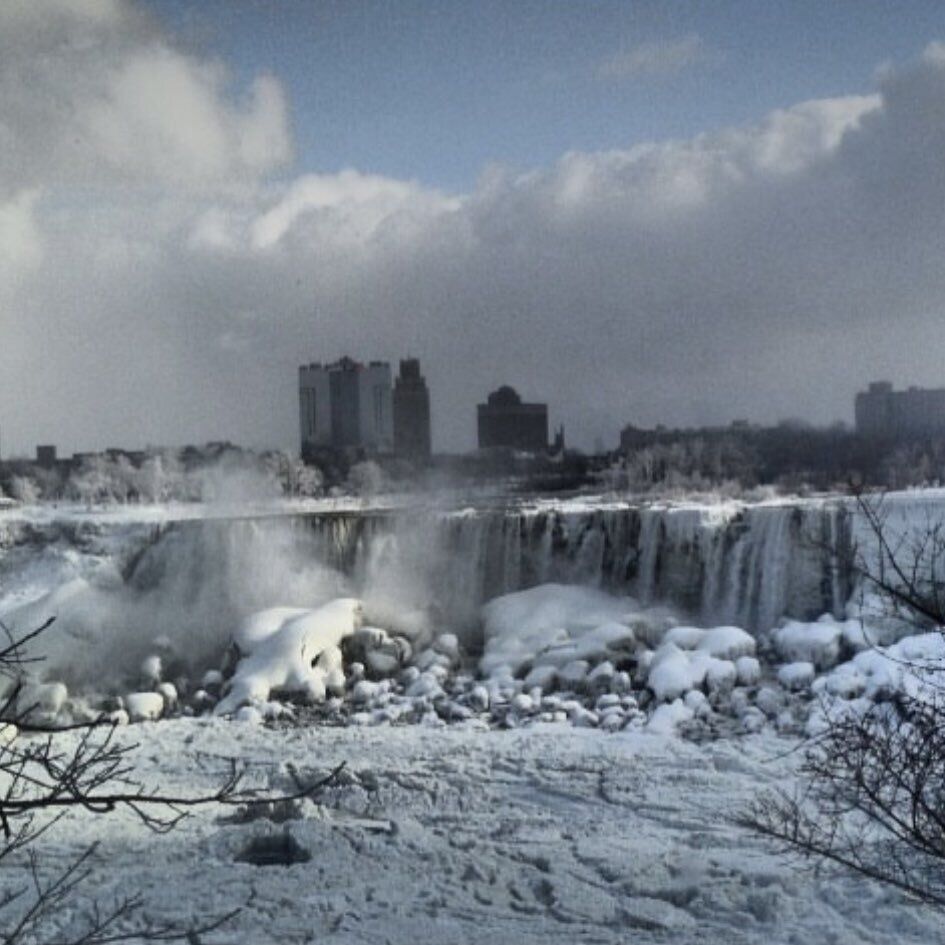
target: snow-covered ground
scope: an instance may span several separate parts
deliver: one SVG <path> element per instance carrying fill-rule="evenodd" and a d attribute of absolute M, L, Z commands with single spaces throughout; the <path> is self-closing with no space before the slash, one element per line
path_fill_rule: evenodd
<path fill-rule="evenodd" d="M 190 794 L 212 791 L 236 757 L 257 787 L 284 792 L 346 761 L 340 782 L 281 822 L 235 819 L 202 808 L 168 836 L 154 836 L 125 811 L 94 818 L 73 813 L 35 844 L 46 869 L 99 840 L 87 896 L 75 897 L 57 916 L 64 932 L 77 929 L 92 893 L 103 900 L 140 891 L 150 920 L 196 921 L 242 908 L 237 919 L 206 942 L 530 942 L 929 942 L 945 936 L 945 920 L 896 894 L 846 874 L 799 872 L 732 820 L 761 790 L 790 786 L 800 735 L 823 724 L 823 707 L 855 712 L 926 683 L 904 665 L 919 658 L 923 669 L 941 670 L 945 645 L 939 632 L 922 633 L 877 611 L 870 599 L 851 601 L 846 614 L 751 628 L 695 622 L 663 604 L 593 587 L 548 582 L 491 599 L 482 607 L 477 639 L 459 634 L 419 576 L 398 566 L 398 555 L 414 550 L 401 532 L 375 536 L 369 567 L 355 577 L 329 567 L 295 505 L 228 509 L 9 510 L 0 517 L 0 611 L 21 633 L 53 614 L 61 618 L 45 638 L 50 657 L 20 697 L 46 720 L 87 718 L 104 710 L 123 723 L 118 738 L 136 742 L 135 774 L 151 789 Z M 712 554 L 734 553 L 775 582 L 785 574 L 792 506 L 760 524 L 765 552 L 716 540 Z M 734 521 L 738 537 L 758 525 L 737 506 L 677 506 L 682 539 Z M 289 834 L 303 854 L 294 865 L 252 865 L 242 855 L 254 838 Z M 615 505 L 583 498 L 559 505 L 587 535 Z M 903 528 L 945 503 L 938 493 L 895 500 Z M 251 527 L 159 530 L 184 519 L 255 519 Z M 0 895 L 22 876 L 23 860 L 0 861 Z M 357 513 L 352 504 L 307 504 L 303 511 Z M 496 546 L 514 549 L 521 519 Z M 560 517 L 540 532 L 551 543 L 562 526 Z M 656 518 L 655 541 L 677 526 Z M 450 511 L 460 521 L 478 510 Z M 575 554 L 594 561 L 580 541 Z"/>
<path fill-rule="evenodd" d="M 293 791 L 288 766 L 307 779 L 346 761 L 341 781 L 284 823 L 227 821 L 228 811 L 200 810 L 167 836 L 151 835 L 127 812 L 92 818 L 73 814 L 36 845 L 44 864 L 59 863 L 94 840 L 101 844 L 84 891 L 103 900 L 140 890 L 146 901 L 142 915 L 154 921 L 195 919 L 242 909 L 231 925 L 205 937 L 205 943 L 440 943 L 497 942 L 628 943 L 931 943 L 945 935 L 943 918 L 857 876 L 796 869 L 730 821 L 758 790 L 785 783 L 792 768 L 791 743 L 769 734 L 697 744 L 643 734 L 608 734 L 554 724 L 514 731 L 476 731 L 460 728 L 266 728 L 208 719 L 150 723 L 123 730 L 140 745 L 134 757 L 138 773 L 147 783 L 178 791 L 207 791 L 225 774 L 227 755 L 241 758 L 255 785 Z M 287 834 L 312 857 L 305 863 L 257 866 L 239 860 L 253 838 Z M 75 926 L 88 909 L 88 900 L 77 898 L 58 915 L 62 930 Z M 0 888 L 16 881 L 15 867 L 0 867 Z"/>

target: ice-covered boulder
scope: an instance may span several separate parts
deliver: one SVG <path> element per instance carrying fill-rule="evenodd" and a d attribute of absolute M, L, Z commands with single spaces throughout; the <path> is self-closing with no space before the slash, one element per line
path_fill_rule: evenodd
<path fill-rule="evenodd" d="M 750 657 L 754 655 L 756 648 L 756 641 L 749 633 L 737 627 L 731 626 L 721 626 L 707 630 L 697 644 L 696 649 L 720 660 L 733 661 L 745 657 Z"/>
<path fill-rule="evenodd" d="M 855 702 L 860 697 L 869 702 L 883 701 L 901 693 L 911 698 L 934 700 L 940 698 L 945 686 L 945 636 L 939 630 L 906 637 L 887 647 L 875 647 L 856 654 L 852 660 L 837 667 L 818 682 L 818 687 L 829 693 Z"/>
<path fill-rule="evenodd" d="M 124 708 L 132 722 L 149 721 L 157 720 L 164 714 L 165 706 L 165 700 L 160 692 L 136 692 L 127 695 L 124 700 Z"/>
<path fill-rule="evenodd" d="M 361 602 L 352 598 L 340 598 L 314 610 L 279 608 L 254 615 L 233 636 L 242 656 L 223 698 L 215 707 L 215 714 L 231 714 L 246 704 L 267 701 L 273 693 L 292 694 L 313 702 L 323 701 L 329 691 L 337 693 L 344 690 L 345 681 L 342 669 L 341 642 L 357 631 L 361 618 Z"/>
<path fill-rule="evenodd" d="M 499 667 L 508 666 L 513 674 L 527 665 L 551 665 L 562 667 L 575 660 L 601 661 L 609 646 L 633 643 L 634 633 L 627 619 L 639 611 L 639 607 L 632 599 L 617 597 L 593 588 L 555 584 L 545 584 L 530 589 L 498 597 L 484 605 L 482 609 L 485 643 L 480 669 L 484 676 L 492 676 Z"/>
<path fill-rule="evenodd" d="M 673 702 L 690 690 L 701 685 L 705 679 L 709 657 L 680 649 L 675 643 L 669 642 L 659 648 L 654 655 L 647 675 L 647 685 L 660 702 Z"/>
<path fill-rule="evenodd" d="M 731 691 L 737 682 L 738 674 L 735 664 L 729 660 L 710 656 L 706 667 L 705 680 L 706 686 L 710 693 L 722 693 Z"/>
<path fill-rule="evenodd" d="M 744 656 L 737 659 L 735 663 L 738 684 L 744 686 L 752 686 L 757 684 L 761 678 L 761 666 L 759 662 L 756 658 L 749 656 Z"/>
<path fill-rule="evenodd" d="M 233 634 L 233 641 L 240 655 L 246 655 L 251 653 L 262 643 L 271 638 L 290 621 L 296 618 L 304 616 L 311 612 L 303 608 L 275 607 L 255 613 L 242 622 Z"/>
<path fill-rule="evenodd" d="M 64 708 L 68 697 L 68 691 L 65 685 L 59 682 L 26 681 L 17 695 L 17 712 L 32 722 L 42 724 L 51 724 Z"/>
<path fill-rule="evenodd" d="M 809 661 L 796 661 L 781 666 L 777 672 L 777 677 L 782 686 L 791 691 L 797 691 L 810 688 L 815 678 L 815 666 Z"/>
<path fill-rule="evenodd" d="M 707 632 L 705 629 L 689 626 L 677 626 L 668 629 L 662 639 L 662 643 L 666 644 L 670 643 L 682 650 L 695 650 L 705 637 Z"/>
<path fill-rule="evenodd" d="M 831 668 L 838 662 L 843 629 L 841 625 L 827 616 L 814 623 L 790 621 L 774 632 L 773 637 L 778 652 L 785 661 L 811 663 L 816 669 L 823 670 Z"/>
<path fill-rule="evenodd" d="M 685 704 L 683 700 L 678 698 L 674 701 L 662 704 L 654 711 L 646 725 L 647 732 L 658 735 L 673 735 L 679 726 L 692 721 L 695 716 L 694 710 Z"/>

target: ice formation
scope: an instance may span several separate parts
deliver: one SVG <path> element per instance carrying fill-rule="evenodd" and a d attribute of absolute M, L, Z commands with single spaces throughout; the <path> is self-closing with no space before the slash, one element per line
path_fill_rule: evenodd
<path fill-rule="evenodd" d="M 240 659 L 223 699 L 216 705 L 215 714 L 230 714 L 249 704 L 268 701 L 271 694 L 289 693 L 313 702 L 324 700 L 328 692 L 340 696 L 345 690 L 345 679 L 342 667 L 341 642 L 359 628 L 362 613 L 360 600 L 342 597 L 312 611 L 279 608 L 254 615 L 233 635 Z"/>
<path fill-rule="evenodd" d="M 823 546 L 862 537 L 841 502 L 831 500 L 636 507 L 621 502 L 580 501 L 461 510 L 289 509 L 285 516 L 227 519 L 190 511 L 169 522 L 167 509 L 120 514 L 17 509 L 0 515 L 0 617 L 24 631 L 54 613 L 58 619 L 42 671 L 48 683 L 68 683 L 36 711 L 81 713 L 80 696 L 112 695 L 103 710 L 133 719 L 213 711 L 246 719 L 267 718 L 284 711 L 280 698 L 320 703 L 355 724 L 413 721 L 513 726 L 565 720 L 615 731 L 658 713 L 658 725 L 735 719 L 748 730 L 770 719 L 780 726 L 802 722 L 811 693 L 851 699 L 868 692 L 878 670 L 854 659 L 878 643 L 892 645 L 909 627 L 878 612 L 877 600 L 849 607 L 849 576 Z M 353 617 L 338 631 L 326 616 L 351 605 L 328 600 L 361 598 L 374 626 L 355 629 Z M 908 497 L 900 502 L 903 521 L 910 521 L 921 502 Z M 221 663 L 220 654 L 231 639 L 238 662 Z M 99 668 L 106 657 L 115 674 L 104 687 Z M 474 666 L 469 655 L 482 645 L 482 656 Z"/>

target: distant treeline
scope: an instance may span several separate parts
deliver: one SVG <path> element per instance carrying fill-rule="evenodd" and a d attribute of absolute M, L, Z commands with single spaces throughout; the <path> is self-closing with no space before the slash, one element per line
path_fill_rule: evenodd
<path fill-rule="evenodd" d="M 786 424 L 773 427 L 738 426 L 690 430 L 653 430 L 625 429 L 611 475 L 624 479 L 622 484 L 631 489 L 716 487 L 729 482 L 743 487 L 774 486 L 786 491 L 824 490 L 842 487 L 851 483 L 897 489 L 945 482 L 945 437 L 880 438 L 862 435 L 842 427 L 822 428 Z"/>
<path fill-rule="evenodd" d="M 277 451 L 256 452 L 226 443 L 212 443 L 201 446 L 140 451 L 108 450 L 102 453 L 88 453 L 44 463 L 31 460 L 10 460 L 0 464 L 0 493 L 25 503 L 66 501 L 93 504 L 210 501 L 246 498 L 255 499 L 286 495 L 318 495 L 323 489 L 323 480 L 319 469 L 304 466 L 298 459 Z"/>

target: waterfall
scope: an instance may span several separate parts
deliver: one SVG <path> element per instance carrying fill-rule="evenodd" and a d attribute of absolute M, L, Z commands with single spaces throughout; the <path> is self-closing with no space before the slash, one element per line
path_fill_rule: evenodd
<path fill-rule="evenodd" d="M 772 628 L 783 615 L 808 620 L 828 611 L 841 616 L 852 587 L 849 511 L 840 503 L 823 501 L 800 504 L 738 505 L 674 508 L 625 506 L 581 510 L 512 508 L 354 516 L 347 518 L 312 516 L 311 527 L 322 537 L 324 562 L 343 569 L 365 596 L 382 587 L 387 594 L 395 589 L 418 606 L 432 606 L 446 619 L 464 624 L 475 622 L 480 604 L 494 596 L 549 581 L 595 586 L 634 596 L 643 604 L 668 603 L 701 625 L 732 623 L 759 632 Z"/>
<path fill-rule="evenodd" d="M 383 626 L 422 615 L 435 629 L 457 632 L 473 645 L 478 639 L 480 605 L 498 595 L 547 582 L 584 584 L 635 597 L 642 604 L 667 604 L 700 625 L 734 624 L 764 634 L 784 616 L 810 620 L 827 611 L 840 616 L 851 593 L 852 515 L 842 501 L 813 500 L 755 505 L 736 503 L 696 506 L 571 503 L 462 509 L 414 509 L 289 513 L 271 516 L 167 520 L 82 521 L 47 517 L 31 524 L 6 524 L 0 538 L 0 614 L 13 613 L 18 626 L 29 628 L 54 613 L 64 661 L 93 666 L 102 650 L 89 644 L 96 639 L 108 650 L 120 649 L 131 666 L 156 637 L 165 636 L 185 651 L 210 658 L 219 653 L 238 619 L 258 609 L 278 605 L 313 606 L 335 594 L 357 594 Z"/>

